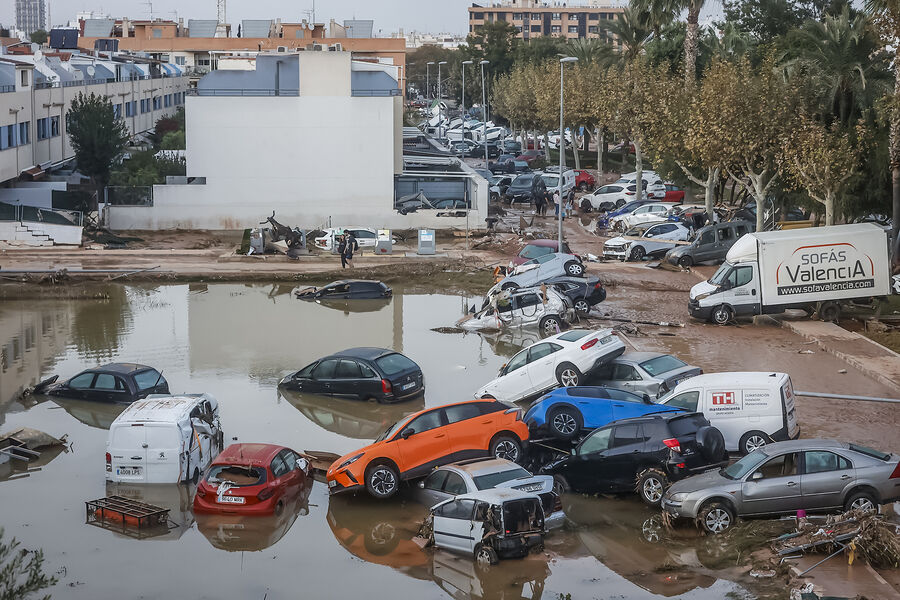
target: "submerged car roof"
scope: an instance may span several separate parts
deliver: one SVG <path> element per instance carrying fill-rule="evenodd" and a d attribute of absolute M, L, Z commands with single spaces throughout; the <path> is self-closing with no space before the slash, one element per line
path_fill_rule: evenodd
<path fill-rule="evenodd" d="M 153 368 L 151 367 L 136 363 L 111 363 L 104 365 L 89 369 L 86 370 L 90 371 L 104 371 L 122 374 L 128 374 Z"/>
<path fill-rule="evenodd" d="M 452 463 L 438 468 L 452 468 L 459 471 L 464 472 L 473 477 L 487 474 L 503 472 L 522 468 L 518 464 L 504 459 L 490 458 L 480 458 Z"/>
<path fill-rule="evenodd" d="M 523 249 L 528 246 L 550 247 L 554 248 L 558 247 L 558 240 L 544 239 L 537 239 L 529 241 Z"/>
<path fill-rule="evenodd" d="M 351 279 L 344 279 L 340 280 L 334 281 L 323 287 L 327 287 L 333 285 L 338 285 L 360 283 L 369 283 L 383 285 L 382 281 L 373 280 Z"/>
<path fill-rule="evenodd" d="M 210 399 L 215 403 L 214 399 L 206 394 L 183 394 L 179 395 L 152 395 L 145 399 L 136 401 L 130 405 L 115 419 L 114 423 L 131 422 L 154 423 L 167 423 L 178 422 L 188 417 L 192 409 L 203 400 Z"/>
<path fill-rule="evenodd" d="M 397 353 L 395 350 L 375 347 L 358 347 L 343 350 L 330 355 L 332 357 L 349 357 L 373 360 L 389 354 Z"/>
<path fill-rule="evenodd" d="M 251 463 L 261 464 L 267 467 L 271 460 L 285 447 L 271 444 L 251 443 L 240 443 L 230 445 L 224 450 L 213 460 L 213 464 L 232 464 L 245 465 Z"/>

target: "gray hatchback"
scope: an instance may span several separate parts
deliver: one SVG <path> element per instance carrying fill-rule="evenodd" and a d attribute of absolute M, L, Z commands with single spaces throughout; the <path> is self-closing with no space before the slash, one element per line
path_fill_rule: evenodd
<path fill-rule="evenodd" d="M 627 352 L 598 369 L 591 384 L 625 390 L 640 395 L 646 394 L 652 398 L 656 398 L 673 389 L 681 382 L 689 378 L 704 373 L 699 367 L 688 365 L 676 357 L 666 354 L 654 352 Z"/>
<path fill-rule="evenodd" d="M 860 445 L 829 440 L 805 439 L 768 444 L 763 448 L 750 453 L 728 467 L 688 478 L 671 485 L 662 499 L 662 508 L 673 517 L 694 519 L 708 533 L 720 533 L 731 527 L 738 516 L 771 515 L 793 513 L 801 509 L 811 512 L 842 510 L 875 510 L 879 505 L 900 499 L 900 456 L 882 452 Z"/>

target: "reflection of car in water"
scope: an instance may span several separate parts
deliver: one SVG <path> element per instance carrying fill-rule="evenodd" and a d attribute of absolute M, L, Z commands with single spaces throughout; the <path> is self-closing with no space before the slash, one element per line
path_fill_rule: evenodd
<path fill-rule="evenodd" d="M 288 501 L 281 513 L 268 516 L 250 516 L 235 514 L 198 514 L 196 518 L 199 530 L 215 548 L 227 551 L 261 551 L 277 543 L 290 529 L 298 517 L 309 514 L 308 498 L 312 487 L 312 478 L 307 478 L 299 493 Z"/>
<path fill-rule="evenodd" d="M 688 539 L 669 539 L 670 534 L 663 526 L 658 512 L 631 500 L 590 498 L 578 495 L 566 495 L 564 499 L 564 507 L 568 520 L 578 526 L 578 536 L 588 551 L 606 566 L 637 586 L 651 593 L 669 597 L 685 594 L 696 588 L 707 588 L 715 582 L 714 577 L 692 572 L 690 568 L 703 568 L 699 555 L 707 540 L 694 534 Z M 678 578 L 673 578 L 670 571 L 659 569 L 664 566 L 677 566 Z"/>
<path fill-rule="evenodd" d="M 373 402 L 362 402 L 311 394 L 307 394 L 279 388 L 279 395 L 300 411 L 304 416 L 324 429 L 346 437 L 357 439 L 374 439 L 383 432 L 392 424 L 412 413 L 424 409 L 425 405 L 424 395 L 402 404 L 384 404 Z"/>
<path fill-rule="evenodd" d="M 518 561 L 508 561 L 500 568 L 480 570 L 470 556 L 460 556 L 444 550 L 421 549 L 411 540 L 416 536 L 426 511 L 416 504 L 382 503 L 363 497 L 330 496 L 327 521 L 336 539 L 348 552 L 365 561 L 393 568 L 414 579 L 431 580 L 451 597 L 458 600 L 509 600 L 526 598 L 536 600 L 542 597 L 545 579 L 551 574 L 546 556 L 532 555 Z"/>
<path fill-rule="evenodd" d="M 163 530 L 159 535 L 151 535 L 152 539 L 177 540 L 191 527 L 194 521 L 194 516 L 191 509 L 192 503 L 193 486 L 178 484 L 135 484 L 106 482 L 106 496 L 120 496 L 133 500 L 169 510 L 168 521 L 168 531 Z M 134 536 L 123 536 L 130 538 Z"/>
<path fill-rule="evenodd" d="M 64 451 L 68 451 L 66 445 L 43 446 L 39 450 L 40 456 L 36 458 L 32 458 L 28 461 L 12 459 L 2 460 L 6 456 L 0 455 L 0 481 L 4 481 L 29 477 L 31 471 L 38 471 L 49 463 Z"/>
<path fill-rule="evenodd" d="M 108 430 L 113 422 L 129 405 L 123 404 L 103 403 L 65 398 L 52 398 L 54 402 L 79 421 L 91 427 Z"/>
<path fill-rule="evenodd" d="M 524 348 L 532 345 L 543 339 L 543 334 L 539 329 L 518 328 L 516 329 L 508 329 L 497 332 L 478 332 L 478 335 L 486 341 L 497 356 L 510 357 L 514 355 Z"/>

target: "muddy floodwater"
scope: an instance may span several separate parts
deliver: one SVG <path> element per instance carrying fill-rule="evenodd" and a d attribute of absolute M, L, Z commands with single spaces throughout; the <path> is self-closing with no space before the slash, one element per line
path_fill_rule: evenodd
<path fill-rule="evenodd" d="M 480 574 L 470 558 L 417 547 L 411 540 L 425 511 L 406 494 L 379 504 L 364 497 L 329 497 L 324 484 L 318 480 L 280 517 L 253 519 L 192 515 L 193 487 L 182 485 L 108 486 L 103 479 L 107 428 L 123 407 L 40 397 L 17 398 L 20 390 L 54 373 L 66 378 L 87 367 L 111 361 L 134 361 L 161 368 L 173 392 L 207 392 L 218 398 L 226 441 L 271 442 L 297 449 L 344 453 L 367 443 L 397 419 L 423 407 L 469 398 L 521 345 L 533 342 L 527 335 L 498 338 L 432 332 L 431 328 L 451 326 L 466 308 L 464 296 L 396 293 L 390 301 L 353 306 L 327 306 L 293 299 L 290 286 L 194 285 L 108 286 L 105 301 L 28 300 L 0 302 L 0 432 L 29 426 L 69 440 L 68 451 L 47 453 L 25 470 L 0 464 L 0 526 L 30 549 L 43 548 L 46 570 L 60 579 L 51 592 L 54 598 L 97 599 L 140 598 L 560 598 L 662 598 L 710 599 L 758 597 L 736 570 L 727 544 L 698 536 L 690 526 L 670 532 L 662 528 L 657 514 L 635 499 L 564 498 L 571 524 L 547 537 L 546 552 L 520 560 L 508 560 Z M 283 375 L 329 353 L 353 346 L 389 346 L 412 357 L 424 369 L 426 398 L 394 406 L 280 394 L 276 384 Z M 170 526 L 141 539 L 86 523 L 85 502 L 115 493 L 170 508 Z"/>

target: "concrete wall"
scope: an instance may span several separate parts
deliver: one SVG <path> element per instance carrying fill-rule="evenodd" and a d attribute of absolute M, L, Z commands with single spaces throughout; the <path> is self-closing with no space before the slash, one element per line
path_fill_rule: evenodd
<path fill-rule="evenodd" d="M 12 221 L 2 221 L 0 225 L 0 240 L 7 241 L 20 241 L 24 242 L 37 241 L 35 236 L 46 235 L 57 245 L 80 245 L 82 241 L 82 227 L 33 222 L 27 221 L 23 223 Z"/>

